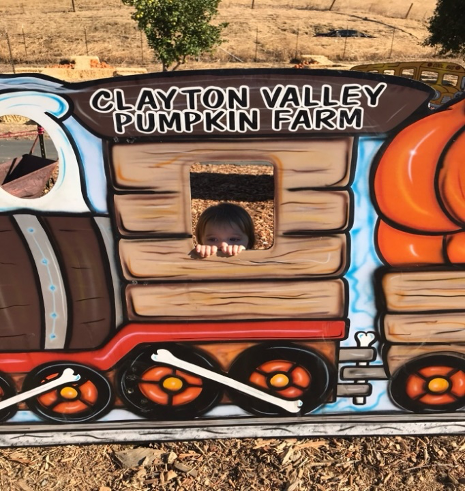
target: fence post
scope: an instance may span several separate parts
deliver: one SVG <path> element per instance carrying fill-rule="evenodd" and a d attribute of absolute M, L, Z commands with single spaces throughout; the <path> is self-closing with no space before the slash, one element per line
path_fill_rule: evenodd
<path fill-rule="evenodd" d="M 297 28 L 296 42 L 295 53 L 295 59 L 297 59 L 298 54 L 298 50 L 299 34 L 299 25 Z"/>
<path fill-rule="evenodd" d="M 254 61 L 257 62 L 258 45 L 258 26 L 256 29 L 256 39 L 255 54 Z"/>
<path fill-rule="evenodd" d="M 405 16 L 405 19 L 407 19 L 410 12 L 413 6 L 413 4 L 412 2 Z"/>
<path fill-rule="evenodd" d="M 252 0 L 251 9 L 254 9 L 254 6 L 255 0 Z"/>
<path fill-rule="evenodd" d="M 390 49 L 388 56 L 388 60 L 389 58 L 390 60 L 392 53 L 393 46 L 394 44 L 395 28 L 393 28 L 391 44 Z"/>
<path fill-rule="evenodd" d="M 14 74 L 16 73 L 13 59 L 12 50 L 8 33 L 9 32 L 5 31 L 6 38 L 9 52 L 11 66 Z"/>
<path fill-rule="evenodd" d="M 348 37 L 346 35 L 344 38 L 344 45 L 342 57 L 342 60 L 344 60 L 346 55 L 346 50 Z"/>
<path fill-rule="evenodd" d="M 71 0 L 72 4 L 72 11 L 75 12 L 76 12 L 75 3 L 75 1 L 73 0 Z"/>
<path fill-rule="evenodd" d="M 336 1 L 337 0 L 332 0 L 332 2 L 328 10 L 331 11 Z"/>
<path fill-rule="evenodd" d="M 24 26 L 22 26 L 22 34 L 24 47 L 26 59 L 28 57 L 27 50 L 25 34 L 24 30 Z"/>
<path fill-rule="evenodd" d="M 87 36 L 87 32 L 85 27 L 84 29 L 84 35 L 86 48 L 86 52 L 87 56 L 89 56 L 88 41 Z"/>
<path fill-rule="evenodd" d="M 144 59 L 143 44 L 143 33 L 144 32 L 140 31 L 140 38 L 141 54 L 141 63 L 144 63 Z"/>

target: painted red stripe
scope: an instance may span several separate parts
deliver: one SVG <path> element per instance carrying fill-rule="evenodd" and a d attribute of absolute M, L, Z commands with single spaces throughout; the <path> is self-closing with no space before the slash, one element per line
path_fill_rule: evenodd
<path fill-rule="evenodd" d="M 22 353 L 0 353 L 0 371 L 8 373 L 25 373 L 42 364 L 65 360 L 70 362 L 84 364 L 103 371 L 111 368 L 139 344 L 149 343 L 217 341 L 222 342 L 232 341 L 269 340 L 340 340 L 346 338 L 346 324 L 344 320 L 330 321 L 302 321 L 284 320 L 280 321 L 241 322 L 224 323 L 218 322 L 209 323 L 179 324 L 129 324 L 119 330 L 115 336 L 105 345 L 100 349 L 75 352 L 57 351 L 46 351 Z"/>

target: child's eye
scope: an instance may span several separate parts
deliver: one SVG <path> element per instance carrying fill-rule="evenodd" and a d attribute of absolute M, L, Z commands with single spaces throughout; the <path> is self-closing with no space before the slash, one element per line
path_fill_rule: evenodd
<path fill-rule="evenodd" d="M 207 239 L 207 242 L 213 243 L 217 242 L 217 239 L 213 237 L 211 237 Z"/>
<path fill-rule="evenodd" d="M 235 237 L 231 237 L 230 240 L 230 242 L 236 242 L 240 240 L 241 239 L 239 239 Z"/>

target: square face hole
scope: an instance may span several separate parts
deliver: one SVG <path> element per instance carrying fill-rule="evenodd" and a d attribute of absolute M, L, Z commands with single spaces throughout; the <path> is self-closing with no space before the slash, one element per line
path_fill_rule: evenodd
<path fill-rule="evenodd" d="M 194 243 L 197 244 L 194 232 L 198 220 L 203 211 L 207 208 L 222 202 L 229 202 L 243 207 L 250 215 L 254 223 L 256 241 L 254 249 L 267 249 L 272 247 L 274 239 L 274 166 L 268 161 L 206 161 L 193 164 L 190 170 L 192 227 Z"/>

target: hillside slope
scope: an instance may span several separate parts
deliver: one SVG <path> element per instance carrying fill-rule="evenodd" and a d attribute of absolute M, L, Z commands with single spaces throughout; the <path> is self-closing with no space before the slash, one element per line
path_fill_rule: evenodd
<path fill-rule="evenodd" d="M 230 23 L 224 32 L 224 43 L 211 54 L 206 54 L 198 60 L 189 60 L 185 68 L 198 68 L 231 62 L 243 66 L 286 66 L 291 60 L 304 54 L 324 55 L 334 62 L 357 63 L 369 61 L 416 59 L 430 59 L 436 54 L 433 49 L 420 46 L 428 33 L 425 26 L 435 7 L 435 0 L 428 0 L 411 4 L 400 0 L 382 4 L 369 0 L 224 0 L 220 5 L 217 21 Z M 12 71 L 12 64 L 42 66 L 59 63 L 71 55 L 94 55 L 112 66 L 142 66 L 158 71 L 161 67 L 154 60 L 153 54 L 131 16 L 132 8 L 123 6 L 119 0 L 52 0 L 38 4 L 32 0 L 25 0 L 19 4 L 16 0 L 3 0 L 0 4 L 0 31 L 5 33 L 0 44 L 0 72 Z M 375 38 L 345 38 L 315 37 L 315 33 L 325 32 L 333 29 L 354 29 L 365 32 Z"/>

